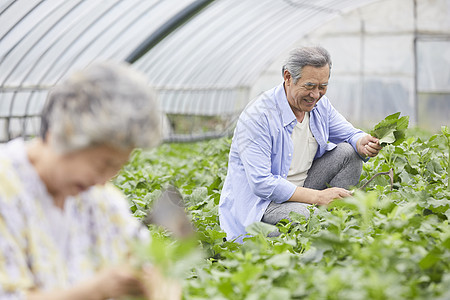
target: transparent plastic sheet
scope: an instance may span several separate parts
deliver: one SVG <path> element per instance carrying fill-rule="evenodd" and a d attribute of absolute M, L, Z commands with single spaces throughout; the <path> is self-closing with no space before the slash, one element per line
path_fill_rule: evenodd
<path fill-rule="evenodd" d="M 398 110 L 411 115 L 411 123 L 421 122 L 419 109 L 427 109 L 420 102 L 425 96 L 434 99 L 436 93 L 442 94 L 441 86 L 449 86 L 450 66 L 448 55 L 449 44 L 450 28 L 448 17 L 449 5 L 447 0 L 428 1 L 418 0 L 415 9 L 413 0 L 371 1 L 340 1 L 266 0 L 260 1 L 216 0 L 199 14 L 179 28 L 137 61 L 135 67 L 146 73 L 150 82 L 158 91 L 163 111 L 173 116 L 181 115 L 207 118 L 226 115 L 234 119 L 250 100 L 263 91 L 281 83 L 280 68 L 286 53 L 296 45 L 321 44 L 330 51 L 334 62 L 328 95 L 342 114 L 358 126 L 370 126 L 390 112 Z M 178 12 L 195 1 L 190 0 L 142 1 L 134 0 L 96 1 L 64 0 L 20 1 L 2 3 L 0 17 L 0 90 L 2 101 L 33 107 L 38 111 L 47 90 L 66 75 L 95 61 L 107 59 L 123 60 L 148 36 Z M 7 104 L 2 105 L 0 115 L 16 118 Z M 422 41 L 421 36 L 442 37 L 439 41 Z M 0 126 L 9 126 L 15 122 L 3 120 Z M 415 85 L 415 62 L 417 58 L 417 89 Z M 418 38 L 416 53 L 413 48 L 415 34 Z M 14 125 L 14 134 L 20 134 L 20 127 Z M 443 100 L 448 99 L 448 91 L 444 91 Z M 2 127 L 0 132 L 7 132 L 11 129 Z M 211 132 L 205 132 L 205 137 L 212 137 Z M 414 20 L 414 8 L 418 16 Z M 24 94 L 28 99 L 21 100 Z"/>
<path fill-rule="evenodd" d="M 410 125 L 423 127 L 432 131 L 440 130 L 441 125 L 448 125 L 450 118 L 450 110 L 447 104 L 450 102 L 450 22 L 448 18 L 450 11 L 450 4 L 449 0 L 425 1 L 396 0 L 392 1 L 379 1 L 360 7 L 327 22 L 298 40 L 293 46 L 322 45 L 332 54 L 333 66 L 327 95 L 338 110 L 357 127 L 370 128 L 388 114 L 399 111 L 410 116 Z M 265 78 L 258 80 L 258 88 L 262 89 L 261 82 L 265 82 L 265 88 L 280 81 L 274 74 L 280 73 L 281 60 L 277 59 L 264 74 Z M 277 79 L 269 83 L 269 78 Z"/>

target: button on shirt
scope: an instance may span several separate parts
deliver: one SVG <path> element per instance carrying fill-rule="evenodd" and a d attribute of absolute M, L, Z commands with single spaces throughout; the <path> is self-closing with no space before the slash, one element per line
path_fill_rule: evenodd
<path fill-rule="evenodd" d="M 293 129 L 298 122 L 288 103 L 283 84 L 276 87 L 264 93 L 248 105 L 241 114 L 237 123 L 230 150 L 227 176 L 222 191 L 219 206 L 219 214 L 220 226 L 227 234 L 227 239 L 240 238 L 236 241 L 242 241 L 242 236 L 246 234 L 245 228 L 252 223 L 260 221 L 270 201 L 282 203 L 290 199 L 297 187 L 286 179 L 292 160 L 292 154 L 294 149 L 291 137 Z M 356 129 L 340 114 L 333 107 L 327 97 L 323 96 L 310 113 L 310 128 L 318 144 L 315 159 L 320 157 L 327 151 L 334 149 L 338 143 L 347 142 L 351 144 L 356 152 L 356 141 L 366 134 L 360 130 Z"/>

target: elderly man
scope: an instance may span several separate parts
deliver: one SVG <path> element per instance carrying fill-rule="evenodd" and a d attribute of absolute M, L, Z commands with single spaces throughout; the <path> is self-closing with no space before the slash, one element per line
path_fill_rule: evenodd
<path fill-rule="evenodd" d="M 325 95 L 327 88 L 332 64 L 329 53 L 323 47 L 306 47 L 293 50 L 282 69 L 284 79 L 283 83 L 266 92 L 250 103 L 242 113 L 236 127 L 229 155 L 228 173 L 223 188 L 219 206 L 220 226 L 227 234 L 227 240 L 239 237 L 238 241 L 242 241 L 246 226 L 258 221 L 275 224 L 282 219 L 289 218 L 289 213 L 293 211 L 309 217 L 309 205 L 327 205 L 335 199 L 350 196 L 349 187 L 358 183 L 362 168 L 362 161 L 377 155 L 381 148 L 377 139 L 355 128 L 341 115 L 336 111 Z"/>

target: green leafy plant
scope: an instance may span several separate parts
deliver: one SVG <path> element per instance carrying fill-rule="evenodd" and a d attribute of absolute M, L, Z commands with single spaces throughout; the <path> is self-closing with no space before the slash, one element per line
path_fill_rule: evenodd
<path fill-rule="evenodd" d="M 406 134 L 406 130 L 409 124 L 409 116 L 399 117 L 401 112 L 397 112 L 388 116 L 376 125 L 370 133 L 373 136 L 379 139 L 382 146 L 389 144 L 399 145 L 405 138 Z"/>
<path fill-rule="evenodd" d="M 190 144 L 167 144 L 150 151 L 135 151 L 130 162 L 115 179 L 115 183 L 127 196 L 135 216 L 141 219 L 165 186 L 171 183 L 181 192 L 191 219 L 197 230 L 197 238 L 190 251 L 199 255 L 201 262 L 193 264 L 189 251 L 184 252 L 182 243 L 172 239 L 158 229 L 150 227 L 151 234 L 154 238 L 153 246 L 141 246 L 137 251 L 147 260 L 166 269 L 184 270 L 178 273 L 183 279 L 183 299 L 446 299 L 450 299 L 450 193 L 449 180 L 450 160 L 449 156 L 450 138 L 448 127 L 443 127 L 440 133 L 431 136 L 418 138 L 412 133 L 385 146 L 377 157 L 364 164 L 360 182 L 365 188 L 356 191 L 353 197 L 335 201 L 328 207 L 312 208 L 310 219 L 293 213 L 289 216 L 292 221 L 282 220 L 276 226 L 281 235 L 271 238 L 265 236 L 276 228 L 266 224 L 253 224 L 248 229 L 252 236 L 246 237 L 244 245 L 224 240 L 225 234 L 219 227 L 217 208 L 224 179 L 226 175 L 228 154 L 231 140 L 227 138 Z M 380 128 L 395 124 L 395 128 L 405 128 L 405 120 L 399 124 L 398 114 Z M 377 176 L 369 182 L 376 173 L 391 171 L 393 177 Z M 396 133 L 389 129 L 384 132 Z"/>
<path fill-rule="evenodd" d="M 203 253 L 199 247 L 198 242 L 194 239 L 176 239 L 167 234 L 159 228 L 152 227 L 149 233 L 149 239 L 147 243 L 143 244 L 136 244 L 134 250 L 134 257 L 136 260 L 136 264 L 143 265 L 147 263 L 159 269 L 163 275 L 167 277 L 183 279 L 190 275 L 192 268 L 197 265 L 203 263 Z"/>

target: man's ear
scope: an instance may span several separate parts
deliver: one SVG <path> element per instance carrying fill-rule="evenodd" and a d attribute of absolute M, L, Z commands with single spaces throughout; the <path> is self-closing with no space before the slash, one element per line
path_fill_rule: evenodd
<path fill-rule="evenodd" d="M 292 81 L 292 77 L 288 70 L 284 70 L 284 74 L 283 75 L 285 83 L 285 85 L 289 86 L 290 85 Z"/>

